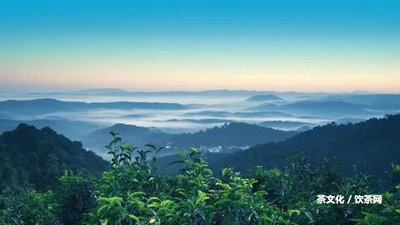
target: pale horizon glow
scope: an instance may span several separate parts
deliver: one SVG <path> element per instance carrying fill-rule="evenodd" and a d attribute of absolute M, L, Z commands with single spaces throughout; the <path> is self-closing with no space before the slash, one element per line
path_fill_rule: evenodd
<path fill-rule="evenodd" d="M 261 1 L 222 1 L 211 6 L 202 1 L 189 3 L 180 1 L 170 5 L 160 2 L 122 1 L 100 4 L 90 0 L 83 4 L 73 1 L 61 1 L 57 3 L 42 0 L 17 4 L 10 0 L 2 0 L 0 7 L 0 85 L 18 88 L 78 89 L 93 88 L 118 88 L 130 90 L 185 90 L 240 89 L 267 91 L 346 92 L 361 90 L 375 92 L 400 92 L 400 17 L 398 11 L 400 4 L 395 1 L 328 1 L 324 4 L 306 0 L 302 6 L 293 0 L 287 0 L 286 4 L 275 1 L 268 3 Z M 95 10 L 89 10 L 95 5 Z"/>

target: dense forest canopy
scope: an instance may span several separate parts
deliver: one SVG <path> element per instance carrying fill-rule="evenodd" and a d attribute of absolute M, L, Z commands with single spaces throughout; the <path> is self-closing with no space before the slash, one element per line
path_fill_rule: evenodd
<path fill-rule="evenodd" d="M 220 168 L 227 166 L 232 166 L 243 171 L 250 169 L 255 165 L 261 165 L 270 168 L 277 166 L 281 167 L 285 165 L 285 158 L 292 155 L 296 152 L 303 151 L 312 162 L 318 161 L 323 158 L 337 158 L 349 172 L 355 168 L 357 170 L 383 178 L 385 174 L 391 169 L 391 164 L 400 162 L 400 114 L 390 115 L 380 119 L 372 119 L 358 123 L 352 123 L 339 125 L 334 123 L 317 127 L 294 136 L 282 142 L 276 143 L 269 143 L 262 145 L 258 145 L 247 150 L 230 155 L 214 163 L 213 167 Z"/>
<path fill-rule="evenodd" d="M 38 129 L 32 126 L 21 124 L 13 131 L 3 133 L 0 137 L 0 190 L 9 187 L 13 188 L 30 185 L 42 189 L 50 187 L 57 181 L 57 177 L 63 174 L 65 170 L 82 170 L 94 174 L 99 174 L 107 168 L 108 163 L 94 153 L 83 149 L 81 143 L 71 141 L 63 136 L 58 134 L 49 128 Z"/>

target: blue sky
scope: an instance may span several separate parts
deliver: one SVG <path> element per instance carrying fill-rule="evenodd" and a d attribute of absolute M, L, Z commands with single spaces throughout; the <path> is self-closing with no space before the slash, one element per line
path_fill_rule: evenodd
<path fill-rule="evenodd" d="M 218 88 L 271 90 L 330 91 L 373 90 L 385 92 L 400 91 L 400 68 L 400 2 L 385 0 L 267 0 L 263 1 L 187 0 L 176 1 L 130 0 L 103 1 L 99 0 L 37 0 L 33 1 L 0 0 L 0 82 L 8 86 L 62 88 L 111 87 L 147 90 L 197 89 L 214 89 Z"/>

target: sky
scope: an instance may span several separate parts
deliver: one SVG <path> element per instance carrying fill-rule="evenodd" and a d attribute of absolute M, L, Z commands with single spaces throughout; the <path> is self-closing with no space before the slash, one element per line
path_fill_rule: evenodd
<path fill-rule="evenodd" d="M 181 90 L 240 89 L 313 92 L 317 91 L 334 92 L 364 90 L 378 92 L 400 92 L 400 1 L 392 0 L 223 0 L 80 0 L 0 0 L 0 87 L 42 89 L 121 88 L 131 90 Z"/>

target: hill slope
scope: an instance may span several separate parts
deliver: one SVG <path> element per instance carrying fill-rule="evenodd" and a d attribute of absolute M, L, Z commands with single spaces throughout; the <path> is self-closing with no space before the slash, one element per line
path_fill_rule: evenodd
<path fill-rule="evenodd" d="M 20 124 L 15 130 L 3 133 L 0 137 L 0 190 L 6 186 L 15 187 L 29 185 L 33 185 L 39 188 L 46 188 L 54 184 L 56 177 L 64 172 L 64 170 L 83 170 L 94 174 L 98 174 L 107 168 L 108 163 L 92 152 L 84 150 L 80 142 L 73 142 L 47 127 L 40 130 L 32 126 L 24 124 Z"/>
<path fill-rule="evenodd" d="M 97 151 L 102 152 L 106 149 L 103 147 L 111 141 L 111 137 L 110 132 L 112 131 L 120 134 L 124 142 L 133 144 L 137 146 L 141 146 L 149 143 L 164 146 L 168 146 L 181 148 L 206 146 L 212 148 L 221 146 L 221 151 L 223 151 L 230 147 L 235 147 L 235 149 L 231 149 L 231 151 L 235 151 L 236 147 L 251 146 L 263 143 L 281 141 L 296 134 L 295 132 L 287 132 L 244 123 L 239 123 L 233 122 L 223 125 L 193 133 L 173 134 L 165 133 L 155 128 L 149 128 L 132 125 L 122 124 L 117 124 L 111 127 L 98 130 L 86 136 L 83 141 L 84 145 L 90 148 L 96 149 Z M 164 151 L 165 154 L 171 154 L 170 152 Z"/>
<path fill-rule="evenodd" d="M 309 157 L 311 161 L 315 161 L 325 157 L 338 157 L 345 167 L 349 169 L 354 165 L 360 170 L 376 175 L 380 175 L 385 171 L 390 169 L 391 163 L 400 163 L 400 114 L 396 114 L 380 119 L 371 119 L 364 122 L 354 124 L 338 125 L 333 123 L 304 132 L 279 143 L 270 143 L 256 146 L 247 150 L 230 155 L 215 163 L 214 167 L 218 168 L 227 165 L 234 166 L 239 169 L 244 170 L 257 165 L 262 165 L 268 167 L 280 166 L 284 165 L 285 157 L 291 156 L 293 152 L 302 151 Z"/>
<path fill-rule="evenodd" d="M 243 123 L 233 122 L 217 127 L 194 133 L 189 133 L 177 135 L 173 136 L 172 143 L 189 146 L 198 146 L 202 145 L 215 146 L 224 146 L 226 147 L 234 145 L 237 146 L 243 146 L 245 145 L 250 146 L 262 143 L 282 141 L 296 134 L 295 132 L 287 132 L 259 126 L 257 125 Z"/>
<path fill-rule="evenodd" d="M 105 150 L 105 145 L 107 145 L 112 139 L 110 132 L 114 132 L 119 134 L 122 138 L 124 142 L 140 146 L 151 143 L 151 144 L 164 145 L 169 140 L 171 135 L 163 132 L 158 129 L 154 128 L 141 127 L 133 125 L 123 124 L 116 124 L 110 127 L 97 130 L 84 137 L 83 140 L 84 145 L 97 150 L 101 152 L 101 151 Z"/>

